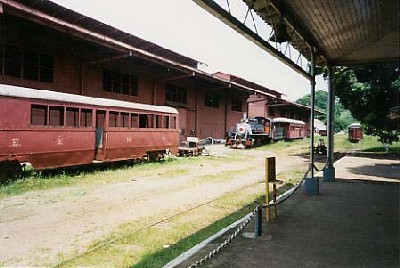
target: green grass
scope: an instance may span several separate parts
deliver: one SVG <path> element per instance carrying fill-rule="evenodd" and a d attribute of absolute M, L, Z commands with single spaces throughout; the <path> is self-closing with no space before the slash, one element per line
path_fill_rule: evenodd
<path fill-rule="evenodd" d="M 103 185 L 132 180 L 143 177 L 154 177 L 167 179 L 176 176 L 188 174 L 191 166 L 198 164 L 217 166 L 223 163 L 230 163 L 241 160 L 218 157 L 214 157 L 198 156 L 200 157 L 180 158 L 175 158 L 169 161 L 155 162 L 148 162 L 130 165 L 126 164 L 115 167 L 111 165 L 110 169 L 98 170 L 92 168 L 87 171 L 84 170 L 77 173 L 75 169 L 64 171 L 60 171 L 48 174 L 40 173 L 34 174 L 7 184 L 0 186 L 0 199 L 9 196 L 22 194 L 31 191 L 46 190 L 68 186 Z"/>
<path fill-rule="evenodd" d="M 290 141 L 280 141 L 269 144 L 256 148 L 256 150 L 258 150 L 265 151 L 265 150 L 282 153 L 293 154 L 297 154 L 307 152 L 308 150 L 310 139 L 306 138 L 302 139 Z"/>
<path fill-rule="evenodd" d="M 259 190 L 249 189 L 243 189 L 226 195 L 213 202 L 199 207 L 194 210 L 186 211 L 173 217 L 165 215 L 161 215 L 165 220 L 159 221 L 159 215 L 122 225 L 107 237 L 92 244 L 86 253 L 80 255 L 69 260 L 63 255 L 64 261 L 56 266 L 61 267 L 91 266 L 134 267 L 161 267 L 166 263 L 205 239 L 237 220 L 241 218 L 255 207 L 254 200 L 258 198 L 261 204 L 262 200 L 262 186 Z M 153 222 L 159 222 L 155 226 Z"/>
<path fill-rule="evenodd" d="M 86 253 L 67 261 L 60 263 L 59 267 L 91 266 L 136 267 L 161 267 L 168 262 L 233 222 L 241 218 L 253 209 L 256 203 L 263 203 L 265 199 L 265 188 L 262 177 L 260 181 L 255 184 L 225 195 L 210 203 L 197 208 L 172 217 L 165 211 L 163 215 L 157 215 L 122 225 L 111 234 L 103 239 L 93 243 Z M 278 185 L 278 194 L 283 192 L 301 180 L 305 171 L 300 169 L 278 173 L 278 179 L 287 183 Z M 159 223 L 154 225 L 154 221 Z"/>
<path fill-rule="evenodd" d="M 112 233 L 93 243 L 84 254 L 77 256 L 77 252 L 66 255 L 60 254 L 60 267 L 90 266 L 135 267 L 160 267 L 177 256 L 243 216 L 254 208 L 254 200 L 258 199 L 262 204 L 264 187 L 260 177 L 260 183 L 248 188 L 228 194 L 209 204 L 191 211 L 184 212 L 171 218 L 168 211 L 120 226 Z M 224 164 L 250 160 L 253 156 L 246 150 L 233 150 L 225 157 L 202 157 L 176 158 L 170 161 L 155 163 L 144 163 L 131 166 L 126 165 L 106 170 L 97 170 L 72 175 L 65 173 L 57 174 L 52 176 L 38 175 L 29 177 L 0 187 L 0 198 L 11 195 L 15 195 L 34 190 L 44 190 L 67 186 L 101 185 L 132 180 L 142 177 L 169 179 L 176 176 L 189 174 L 191 167 L 196 166 L 217 167 Z M 365 136 L 363 140 L 356 144 L 348 142 L 345 135 L 336 135 L 335 140 L 335 151 L 346 151 L 381 152 L 385 150 L 375 137 Z M 288 142 L 279 142 L 253 149 L 259 151 L 266 151 L 278 154 L 304 154 L 309 152 L 309 139 Z M 279 173 L 277 178 L 284 182 L 278 186 L 278 193 L 283 192 L 299 182 L 303 177 L 305 170 L 298 169 Z M 233 175 L 237 175 L 237 171 L 224 171 L 217 174 L 209 174 L 197 177 L 192 183 L 199 184 L 225 180 L 229 180 Z M 392 147 L 392 152 L 399 154 L 400 150 L 400 143 L 395 143 Z M 316 136 L 316 142 L 322 137 Z M 247 169 L 242 172 L 251 171 Z"/>
<path fill-rule="evenodd" d="M 93 169 L 76 173 L 59 172 L 49 175 L 39 174 L 28 176 L 8 184 L 0 186 L 0 198 L 8 196 L 21 194 L 30 191 L 45 190 L 68 186 L 97 185 L 102 185 L 131 180 L 136 178 L 154 176 L 166 178 L 174 176 L 188 174 L 189 170 L 187 166 L 198 164 L 207 164 L 213 166 L 217 166 L 224 163 L 230 163 L 242 161 L 245 158 L 250 158 L 246 154 L 246 150 L 233 150 L 225 157 L 203 157 L 175 158 L 170 161 L 151 163 L 145 163 L 130 165 L 122 165 L 115 167 L 111 166 L 108 170 L 99 170 Z M 363 139 L 358 143 L 352 143 L 347 140 L 347 135 L 335 135 L 335 151 L 368 152 L 384 154 L 385 150 L 380 142 L 378 142 L 376 137 L 365 135 Z M 309 149 L 309 139 L 302 139 L 289 142 L 282 141 L 256 148 L 255 150 L 262 151 L 268 151 L 280 154 L 307 154 Z M 390 148 L 390 154 L 400 155 L 400 142 L 396 142 Z M 326 143 L 326 137 L 315 136 L 315 143 L 322 137 Z M 204 178 L 205 181 L 214 179 L 209 176 L 209 178 Z"/>
<path fill-rule="evenodd" d="M 345 133 L 341 135 L 335 135 L 334 140 L 335 151 L 339 151 L 344 152 L 348 151 L 353 152 L 361 152 L 380 153 L 384 153 L 385 149 L 382 144 L 379 142 L 377 137 L 373 136 L 364 135 L 363 139 L 362 139 L 357 143 L 352 143 L 348 141 L 348 137 Z M 400 142 L 396 142 L 391 145 L 389 150 L 389 154 L 395 154 L 400 155 Z M 326 137 L 324 137 L 325 143 L 326 141 Z"/>

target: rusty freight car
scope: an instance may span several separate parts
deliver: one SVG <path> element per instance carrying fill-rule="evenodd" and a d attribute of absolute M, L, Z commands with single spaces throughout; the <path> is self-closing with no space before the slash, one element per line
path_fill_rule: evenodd
<path fill-rule="evenodd" d="M 43 90 L 37 90 L 0 84 L 0 177 L 5 178 L 19 174 L 21 163 L 29 163 L 37 170 L 86 164 L 95 162 L 114 161 L 141 158 L 155 159 L 161 157 L 168 152 L 177 153 L 179 141 L 178 113 L 175 108 L 164 106 L 157 106 L 100 98 L 95 98 Z"/>
<path fill-rule="evenodd" d="M 360 124 L 361 123 L 352 123 L 348 128 L 348 138 L 350 142 L 355 143 L 359 142 L 363 137 L 363 133 L 362 128 Z"/>

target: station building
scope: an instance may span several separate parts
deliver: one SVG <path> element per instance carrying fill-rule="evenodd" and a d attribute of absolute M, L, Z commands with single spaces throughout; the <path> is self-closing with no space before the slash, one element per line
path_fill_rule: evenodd
<path fill-rule="evenodd" d="M 255 106 L 251 96 L 266 99 L 265 105 L 286 104 L 267 108 L 263 115 L 274 115 L 273 111 L 279 111 L 280 115 L 291 115 L 290 118 L 303 120 L 307 109 L 281 99 L 282 94 L 237 77 L 220 73 L 212 75 L 200 70 L 198 61 L 152 43 L 49 1 L 33 0 L 0 0 L 0 83 L 42 90 L 50 90 L 87 96 L 108 98 L 155 105 L 168 105 L 178 109 L 180 116 L 181 139 L 184 140 L 187 136 L 223 138 L 230 127 L 240 120 L 245 112 L 250 116 L 258 114 L 253 111 Z"/>

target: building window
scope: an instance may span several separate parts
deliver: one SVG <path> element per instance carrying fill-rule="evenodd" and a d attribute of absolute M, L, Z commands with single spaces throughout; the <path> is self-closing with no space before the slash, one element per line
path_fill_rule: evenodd
<path fill-rule="evenodd" d="M 269 109 L 269 116 L 275 116 L 275 108 L 271 107 Z"/>
<path fill-rule="evenodd" d="M 219 101 L 220 97 L 218 92 L 214 91 L 206 91 L 205 94 L 205 106 L 215 108 L 219 108 Z"/>
<path fill-rule="evenodd" d="M 106 69 L 103 69 L 103 90 L 109 92 L 126 95 L 134 96 L 138 96 L 138 82 L 136 76 L 119 72 Z"/>
<path fill-rule="evenodd" d="M 18 47 L 10 45 L 4 45 L 1 50 L 0 57 L 0 74 L 13 77 L 21 77 L 27 80 L 30 80 L 44 82 L 53 82 L 53 57 L 49 55 L 39 53 L 34 51 L 28 50 L 23 50 Z"/>
<path fill-rule="evenodd" d="M 15 77 L 21 77 L 21 59 L 22 57 L 20 48 L 13 46 L 9 45 L 5 45 L 4 48 L 3 57 L 4 57 L 3 61 L 4 67 L 3 65 L 4 71 L 4 75 Z"/>
<path fill-rule="evenodd" d="M 238 95 L 234 94 L 233 96 L 232 94 L 231 105 L 231 110 L 234 111 L 239 112 L 243 112 L 243 98 L 242 100 L 241 95 Z"/>
<path fill-rule="evenodd" d="M 54 78 L 53 63 L 53 57 L 50 55 L 43 54 L 39 54 L 39 81 L 44 82 L 53 82 Z"/>
<path fill-rule="evenodd" d="M 38 81 L 39 79 L 39 54 L 31 51 L 25 51 L 24 54 L 24 61 L 23 68 L 24 72 L 23 77 L 24 79 Z"/>
<path fill-rule="evenodd" d="M 167 101 L 185 104 L 187 104 L 187 89 L 182 87 L 177 86 L 172 84 L 166 84 L 165 93 L 165 100 Z"/>

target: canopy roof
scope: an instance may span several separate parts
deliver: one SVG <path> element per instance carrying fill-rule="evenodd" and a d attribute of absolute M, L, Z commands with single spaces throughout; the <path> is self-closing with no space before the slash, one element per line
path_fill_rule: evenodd
<path fill-rule="evenodd" d="M 308 45 L 315 47 L 321 55 L 325 56 L 329 62 L 335 65 L 350 65 L 400 60 L 400 13 L 398 0 L 371 0 L 367 1 L 361 0 L 332 1 L 310 0 L 282 0 L 278 1 L 254 0 L 246 0 L 247 5 L 252 8 L 268 23 L 276 25 L 282 15 L 286 23 L 286 28 L 291 43 L 301 51 L 306 57 L 310 55 Z"/>
<path fill-rule="evenodd" d="M 335 1 L 309 0 L 243 0 L 249 11 L 254 12 L 265 22 L 272 27 L 275 36 L 280 35 L 279 43 L 288 42 L 306 58 L 311 60 L 311 51 L 315 48 L 317 64 L 324 65 L 328 62 L 333 65 L 345 66 L 400 61 L 400 0 L 357 0 Z M 222 1 L 204 0 L 193 0 L 199 5 L 257 44 L 270 52 L 305 76 L 308 70 L 300 70 L 294 60 L 288 58 L 286 54 L 273 46 L 270 41 L 261 36 L 260 32 L 246 25 L 246 17 L 244 22 L 230 10 L 229 3 L 233 0 L 228 0 L 228 8 L 223 6 Z M 220 6 L 217 2 L 221 2 Z"/>

